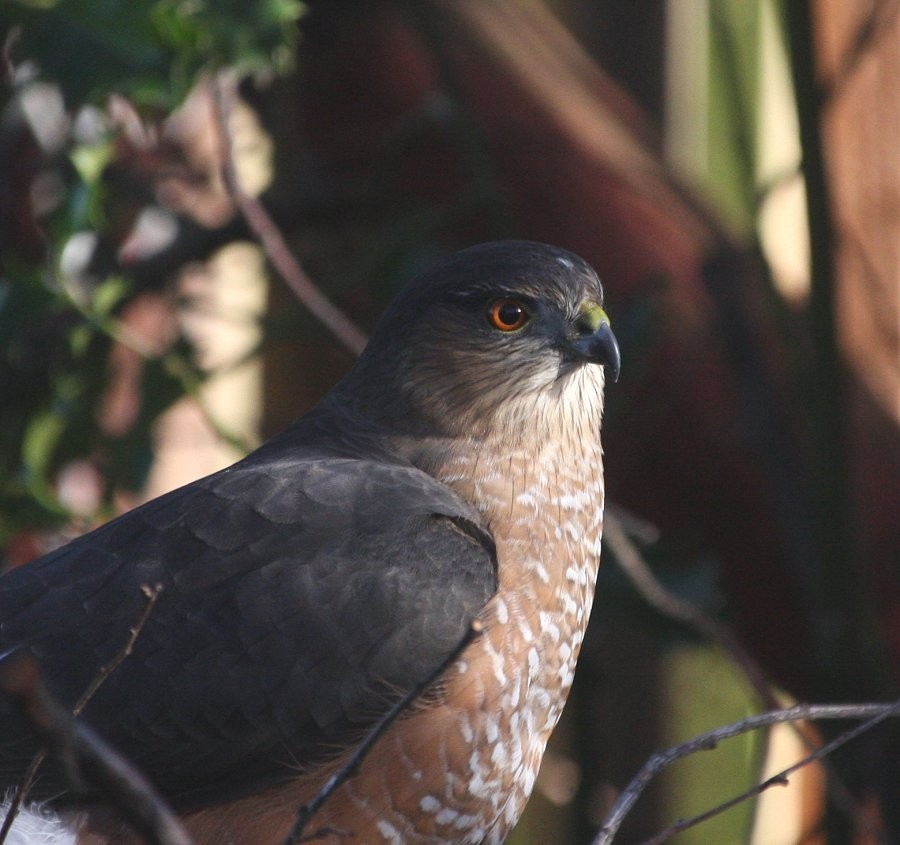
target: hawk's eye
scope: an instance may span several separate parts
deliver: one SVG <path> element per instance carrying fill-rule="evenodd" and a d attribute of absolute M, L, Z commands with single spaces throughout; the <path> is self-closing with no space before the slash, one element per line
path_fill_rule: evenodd
<path fill-rule="evenodd" d="M 505 332 L 511 332 L 520 329 L 527 323 L 531 316 L 522 303 L 514 299 L 508 298 L 504 298 L 493 301 L 488 307 L 488 318 L 491 325 L 498 330 Z"/>

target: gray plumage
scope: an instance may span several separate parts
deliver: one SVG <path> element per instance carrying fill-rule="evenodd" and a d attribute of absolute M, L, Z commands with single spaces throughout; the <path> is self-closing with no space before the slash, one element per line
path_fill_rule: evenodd
<path fill-rule="evenodd" d="M 137 766 L 183 811 L 259 791 L 317 765 L 353 743 L 398 696 L 417 683 L 449 655 L 498 588 L 498 562 L 491 531 L 475 501 L 466 501 L 433 474 L 460 438 L 477 438 L 494 426 L 509 397 L 540 388 L 585 360 L 618 366 L 618 351 L 605 333 L 589 353 L 576 346 L 589 331 L 579 323 L 579 305 L 603 298 L 591 268 L 571 253 L 537 244 L 515 242 L 468 249 L 409 287 L 386 312 L 356 368 L 312 412 L 236 465 L 158 498 L 0 580 L 0 650 L 26 646 L 37 656 L 52 694 L 70 708 L 97 673 L 121 648 L 144 606 L 141 585 L 162 584 L 163 591 L 131 654 L 112 674 L 85 710 L 84 719 Z M 15 786 L 36 749 L 27 726 L 0 700 L 0 788 Z M 530 323 L 519 332 L 499 333 L 485 318 L 486 302 L 512 296 L 530 308 Z M 32 795 L 64 798 L 65 786 L 53 769 L 45 764 Z"/>

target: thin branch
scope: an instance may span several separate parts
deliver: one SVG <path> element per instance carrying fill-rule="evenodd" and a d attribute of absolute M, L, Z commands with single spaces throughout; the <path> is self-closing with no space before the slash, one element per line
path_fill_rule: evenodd
<path fill-rule="evenodd" d="M 101 668 L 73 708 L 72 715 L 76 717 L 80 715 L 83 710 L 99 689 L 126 658 L 131 655 L 136 642 L 154 609 L 160 595 L 164 588 L 162 584 L 158 583 L 152 586 L 148 585 L 142 585 L 141 590 L 146 599 L 144 608 L 136 623 L 129 630 L 129 636 L 125 644 L 109 663 Z"/>
<path fill-rule="evenodd" d="M 657 525 L 651 521 L 612 501 L 607 501 L 604 508 L 605 520 L 604 524 L 608 525 L 610 519 L 615 520 L 628 541 L 635 540 L 643 546 L 651 546 L 659 542 L 662 535 Z M 634 548 L 635 553 L 640 554 L 638 550 Z"/>
<path fill-rule="evenodd" d="M 102 685 L 115 670 L 132 652 L 134 645 L 149 617 L 163 588 L 160 583 L 154 586 L 143 585 L 141 589 L 147 600 L 144 608 L 136 623 L 130 630 L 128 639 L 122 648 L 114 657 L 110 663 L 100 669 L 78 701 L 73 709 L 72 715 L 77 717 Z M 4 843 L 36 776 L 38 770 L 46 757 L 46 749 L 42 748 L 35 755 L 25 772 L 11 800 L 0 831 L 0 845 Z"/>
<path fill-rule="evenodd" d="M 607 509 L 604 530 L 604 538 L 626 576 L 641 596 L 649 605 L 662 614 L 686 625 L 713 642 L 732 660 L 756 694 L 765 709 L 774 710 L 781 706 L 763 670 L 751 655 L 746 651 L 728 626 L 704 613 L 701 609 L 673 594 L 657 579 L 629 535 L 635 526 L 648 542 L 655 542 L 652 528 L 639 521 L 632 526 L 633 517 L 621 508 L 613 506 Z M 827 789 L 836 806 L 860 829 L 877 838 L 878 834 L 866 821 L 864 815 L 847 786 L 826 762 L 829 777 Z M 803 745 L 810 749 L 814 748 L 808 735 L 792 724 L 795 733 Z"/>
<path fill-rule="evenodd" d="M 0 48 L 0 66 L 2 69 L 3 82 L 7 85 L 11 87 L 15 84 L 16 76 L 16 65 L 14 57 L 14 53 L 19 46 L 22 36 L 22 30 L 21 26 L 13 26 L 3 38 L 2 48 Z"/>
<path fill-rule="evenodd" d="M 604 526 L 604 539 L 623 571 L 645 601 L 662 614 L 686 625 L 718 645 L 740 669 L 765 708 L 776 709 L 779 703 L 765 674 L 756 662 L 738 641 L 727 626 L 706 614 L 699 608 L 675 595 L 665 588 L 654 575 L 638 549 L 629 538 L 616 513 L 607 512 Z"/>
<path fill-rule="evenodd" d="M 280 230 L 259 200 L 246 194 L 241 188 L 235 165 L 229 119 L 235 97 L 235 82 L 230 78 L 220 73 L 213 81 L 214 110 L 222 148 L 224 182 L 231 196 L 251 230 L 259 240 L 268 258 L 279 274 L 301 303 L 352 353 L 358 356 L 366 345 L 366 336 L 354 323 L 323 294 L 304 271 L 288 246 Z"/>
<path fill-rule="evenodd" d="M 826 756 L 842 745 L 888 718 L 900 716 L 900 700 L 891 703 L 881 704 L 803 705 L 752 716 L 701 734 L 686 742 L 652 756 L 633 779 L 619 797 L 590 845 L 610 845 L 625 818 L 651 780 L 675 761 L 700 751 L 714 749 L 722 741 L 751 731 L 781 723 L 821 719 L 866 719 L 863 723 L 835 738 L 798 762 L 743 793 L 693 819 L 681 821 L 652 839 L 652 843 L 662 842 L 678 831 L 694 825 L 774 786 L 786 784 L 790 775 L 799 769 Z"/>
<path fill-rule="evenodd" d="M 318 831 L 307 837 L 303 837 L 303 832 L 314 816 L 339 788 L 358 771 L 359 767 L 378 741 L 398 718 L 456 661 L 469 644 L 483 633 L 484 625 L 477 619 L 473 619 L 464 636 L 446 658 L 413 687 L 387 711 L 358 745 L 351 756 L 325 783 L 313 799 L 299 810 L 294 824 L 282 845 L 295 845 L 320 837 L 324 831 Z"/>
<path fill-rule="evenodd" d="M 177 380 L 185 394 L 197 408 L 205 422 L 220 441 L 241 455 L 247 455 L 254 447 L 249 440 L 228 430 L 216 417 L 202 393 L 204 378 L 198 375 L 195 369 L 183 355 L 170 351 L 161 360 L 165 371 Z"/>
<path fill-rule="evenodd" d="M 679 832 L 699 824 L 749 799 L 757 796 L 773 786 L 786 786 L 790 775 L 802 768 L 825 757 L 846 743 L 872 728 L 888 717 L 900 715 L 900 700 L 892 705 L 885 705 L 881 711 L 857 726 L 837 736 L 802 759 L 742 793 L 701 814 L 685 820 L 680 820 L 650 839 L 645 841 L 642 845 L 660 845 Z"/>
<path fill-rule="evenodd" d="M 48 272 L 51 279 L 57 279 L 55 289 L 60 295 L 85 321 L 90 326 L 106 337 L 138 355 L 143 361 L 159 361 L 167 374 L 177 380 L 183 392 L 194 402 L 206 422 L 218 438 L 236 451 L 246 454 L 252 449 L 246 441 L 225 429 L 210 410 L 201 393 L 202 380 L 184 356 L 173 350 L 160 354 L 153 349 L 135 332 L 114 315 L 101 315 L 96 313 L 88 301 L 66 279 L 60 278 L 51 267 Z M 43 241 L 50 247 L 49 239 Z"/>
<path fill-rule="evenodd" d="M 150 845 L 192 845 L 192 840 L 168 806 L 144 777 L 135 768 L 88 728 L 55 702 L 40 680 L 40 668 L 34 657 L 18 654 L 4 665 L 0 677 L 0 688 L 13 700 L 20 712 L 56 759 L 75 793 L 92 794 L 99 792 Z"/>

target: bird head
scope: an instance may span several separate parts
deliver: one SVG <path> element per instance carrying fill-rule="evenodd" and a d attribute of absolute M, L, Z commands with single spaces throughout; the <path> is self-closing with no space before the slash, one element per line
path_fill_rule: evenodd
<path fill-rule="evenodd" d="M 375 421 L 389 422 L 392 429 L 426 430 L 436 434 L 482 436 L 502 425 L 515 428 L 526 414 L 532 426 L 535 416 L 578 411 L 595 415 L 597 424 L 602 410 L 603 369 L 616 380 L 620 369 L 619 347 L 604 308 L 602 284 L 586 261 L 567 251 L 540 243 L 512 241 L 485 244 L 460 251 L 407 286 L 383 314 L 361 359 L 348 377 L 344 395 L 355 396 L 360 411 Z M 566 408 L 571 403 L 582 403 L 583 409 Z"/>

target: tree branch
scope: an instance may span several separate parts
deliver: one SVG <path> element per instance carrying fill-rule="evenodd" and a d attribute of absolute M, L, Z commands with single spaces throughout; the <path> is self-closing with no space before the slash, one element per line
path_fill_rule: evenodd
<path fill-rule="evenodd" d="M 141 589 L 147 600 L 144 609 L 134 626 L 130 629 L 128 638 L 122 648 L 109 663 L 100 669 L 74 707 L 72 715 L 77 717 L 107 679 L 132 652 L 134 645 L 149 617 L 163 588 L 161 584 L 157 584 L 152 587 L 144 584 Z M 34 757 L 25 772 L 11 800 L 0 831 L 0 845 L 4 844 L 15 819 L 18 814 L 37 773 L 46 756 L 46 749 L 40 749 Z"/>
<path fill-rule="evenodd" d="M 357 746 L 351 756 L 325 783 L 313 799 L 299 810 L 294 825 L 282 845 L 295 845 L 320 837 L 326 831 L 319 831 L 307 837 L 303 837 L 303 832 L 314 816 L 339 788 L 358 771 L 359 767 L 378 741 L 390 727 L 459 657 L 468 645 L 481 635 L 484 629 L 479 619 L 473 619 L 465 635 L 447 657 L 391 707 Z"/>
<path fill-rule="evenodd" d="M 842 745 L 888 718 L 900 716 L 900 700 L 891 703 L 881 704 L 803 705 L 752 716 L 701 734 L 686 742 L 652 756 L 633 779 L 619 797 L 590 845 L 609 845 L 626 817 L 650 781 L 673 762 L 699 751 L 713 749 L 724 740 L 750 731 L 780 723 L 821 719 L 866 719 L 863 723 L 839 735 L 796 763 L 748 790 L 698 816 L 675 824 L 644 844 L 648 845 L 663 842 L 679 831 L 695 825 L 744 801 L 759 794 L 772 786 L 786 784 L 790 775 L 801 768 L 826 756 Z"/>
<path fill-rule="evenodd" d="M 694 605 L 673 594 L 663 586 L 655 576 L 639 551 L 629 538 L 617 514 L 613 512 L 606 515 L 603 538 L 614 555 L 619 565 L 643 599 L 660 613 L 686 625 L 718 645 L 735 663 L 747 680 L 765 708 L 772 710 L 778 707 L 779 703 L 765 674 L 753 658 L 742 646 L 729 628 Z"/>
<path fill-rule="evenodd" d="M 39 665 L 31 655 L 17 654 L 4 665 L 0 674 L 0 687 L 14 702 L 20 712 L 44 743 L 49 752 L 57 761 L 74 794 L 93 795 L 99 792 L 150 845 L 192 845 L 192 840 L 168 806 L 144 777 L 128 762 L 85 725 L 80 723 L 54 700 L 41 682 Z"/>
<path fill-rule="evenodd" d="M 129 629 L 129 636 L 124 645 L 109 663 L 102 667 L 73 708 L 72 715 L 76 717 L 80 715 L 84 708 L 110 676 L 132 652 L 135 644 L 151 614 L 163 589 L 163 584 L 156 584 L 152 587 L 145 584 L 140 588 L 147 601 L 142 612 L 134 626 Z"/>
<path fill-rule="evenodd" d="M 713 642 L 728 656 L 750 685 L 766 710 L 776 710 L 782 706 L 762 668 L 744 648 L 727 625 L 704 613 L 701 609 L 673 594 L 657 579 L 629 535 L 637 533 L 644 542 L 652 543 L 656 541 L 658 532 L 630 514 L 612 506 L 607 512 L 604 529 L 604 539 L 627 578 L 648 604 L 663 615 L 682 623 Z M 871 827 L 847 786 L 826 762 L 828 774 L 828 791 L 836 806 L 862 831 Z M 809 750 L 814 748 L 808 735 L 792 724 L 797 737 Z M 876 835 L 874 831 L 869 830 L 870 835 Z"/>
<path fill-rule="evenodd" d="M 366 344 L 366 336 L 354 323 L 323 294 L 304 271 L 288 246 L 280 230 L 259 200 L 246 194 L 241 188 L 234 161 L 232 140 L 228 124 L 235 96 L 235 82 L 230 78 L 220 73 L 213 82 L 215 115 L 222 147 L 224 180 L 226 187 L 249 227 L 259 240 L 266 255 L 279 274 L 301 303 L 354 355 L 359 356 Z"/>

